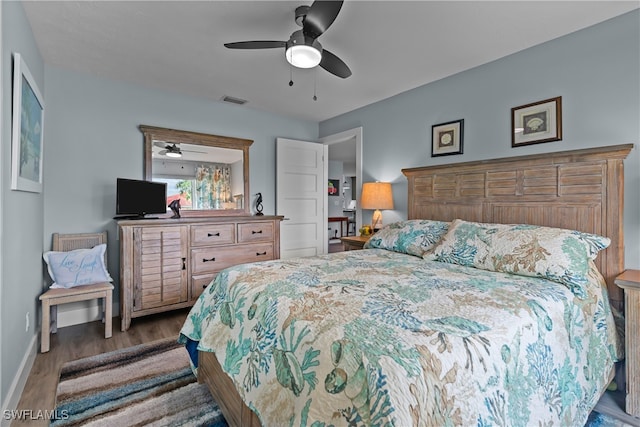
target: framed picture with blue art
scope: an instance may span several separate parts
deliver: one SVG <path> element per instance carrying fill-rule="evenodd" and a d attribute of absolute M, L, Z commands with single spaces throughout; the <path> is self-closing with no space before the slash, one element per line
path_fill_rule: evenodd
<path fill-rule="evenodd" d="M 12 110 L 13 114 L 12 127 L 12 170 L 11 189 L 38 193 L 42 191 L 43 177 L 43 139 L 44 105 L 43 98 L 26 64 L 19 53 L 13 53 L 13 100 Z"/>

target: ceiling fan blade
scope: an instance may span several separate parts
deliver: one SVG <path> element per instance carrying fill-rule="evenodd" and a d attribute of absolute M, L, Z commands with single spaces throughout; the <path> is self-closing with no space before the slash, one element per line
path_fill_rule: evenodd
<path fill-rule="evenodd" d="M 342 78 L 346 78 L 352 75 L 352 73 L 348 66 L 339 58 L 337 56 L 325 49 L 323 49 L 322 55 L 322 59 L 319 65 L 324 69 L 329 72 L 337 76 Z"/>
<path fill-rule="evenodd" d="M 334 21 L 336 18 L 342 6 L 343 1 L 315 1 L 310 7 L 304 20 L 303 27 L 303 33 L 315 39 L 325 32 Z"/>
<path fill-rule="evenodd" d="M 282 48 L 286 46 L 286 41 L 245 41 L 242 42 L 225 43 L 224 46 L 231 49 L 263 49 L 278 48 Z"/>

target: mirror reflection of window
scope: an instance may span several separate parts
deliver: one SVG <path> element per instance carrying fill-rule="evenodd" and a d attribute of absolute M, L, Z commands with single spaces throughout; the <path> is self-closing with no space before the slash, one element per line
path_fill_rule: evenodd
<path fill-rule="evenodd" d="M 187 210 L 236 209 L 243 209 L 244 177 L 242 154 L 241 150 L 234 150 L 210 147 L 203 147 L 186 144 L 179 145 L 181 156 L 167 156 L 166 143 L 154 144 L 153 167 L 153 180 L 167 183 L 167 205 L 176 199 L 180 200 L 181 209 Z M 227 162 L 219 161 L 224 158 Z"/>
<path fill-rule="evenodd" d="M 175 200 L 179 200 L 180 204 L 180 209 L 184 209 L 187 210 L 192 209 L 192 199 L 193 189 L 195 182 L 194 180 L 175 178 L 154 178 L 154 181 L 167 183 L 167 206 Z"/>
<path fill-rule="evenodd" d="M 233 164 L 194 162 L 184 162 L 168 160 L 154 161 L 154 173 L 153 180 L 167 183 L 167 205 L 176 199 L 180 200 L 181 209 L 189 210 L 216 209 L 235 209 L 242 208 L 242 193 L 243 189 L 242 168 L 242 161 Z"/>

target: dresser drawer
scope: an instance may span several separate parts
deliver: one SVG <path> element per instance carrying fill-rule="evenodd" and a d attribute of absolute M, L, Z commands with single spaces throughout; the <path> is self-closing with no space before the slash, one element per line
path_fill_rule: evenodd
<path fill-rule="evenodd" d="M 223 224 L 197 225 L 191 225 L 191 246 L 217 245 L 230 244 L 235 243 L 235 224 L 231 223 L 227 223 Z"/>
<path fill-rule="evenodd" d="M 192 276 L 191 289 L 191 298 L 192 300 L 196 299 L 203 293 L 205 288 L 214 280 L 217 275 L 216 273 L 211 273 L 213 274 L 197 275 Z"/>
<path fill-rule="evenodd" d="M 242 243 L 245 242 L 272 241 L 274 236 L 274 229 L 273 222 L 268 222 L 264 222 L 242 223 L 238 223 L 238 242 Z"/>
<path fill-rule="evenodd" d="M 200 274 L 216 272 L 228 267 L 239 264 L 273 259 L 273 243 L 265 243 L 261 244 L 219 247 L 199 248 L 191 249 L 192 274 L 196 275 Z"/>

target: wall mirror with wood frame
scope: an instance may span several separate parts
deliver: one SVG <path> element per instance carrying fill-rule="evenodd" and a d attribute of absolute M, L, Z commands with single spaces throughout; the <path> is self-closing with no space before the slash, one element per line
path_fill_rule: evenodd
<path fill-rule="evenodd" d="M 167 206 L 174 200 L 180 200 L 181 216 L 225 216 L 250 215 L 249 170 L 249 150 L 252 140 L 143 125 L 138 126 L 144 136 L 144 176 L 146 180 L 167 183 Z"/>

